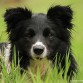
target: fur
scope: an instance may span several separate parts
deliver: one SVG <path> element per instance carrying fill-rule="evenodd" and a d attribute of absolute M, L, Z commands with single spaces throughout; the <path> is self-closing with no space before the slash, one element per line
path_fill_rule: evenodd
<path fill-rule="evenodd" d="M 2 42 L 4 43 L 0 43 L 0 59 L 4 59 L 3 60 L 7 69 L 7 72 L 10 73 L 11 67 L 10 52 L 11 48 L 11 44 L 7 42 Z M 1 68 L 1 64 L 0 66 Z"/>

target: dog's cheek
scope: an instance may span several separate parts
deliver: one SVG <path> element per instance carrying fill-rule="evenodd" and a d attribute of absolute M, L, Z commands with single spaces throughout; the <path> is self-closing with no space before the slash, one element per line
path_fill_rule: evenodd
<path fill-rule="evenodd" d="M 48 55 L 47 57 L 51 57 L 56 55 L 57 50 L 60 44 L 60 40 L 59 39 L 55 37 L 52 41 L 48 41 L 47 43 Z"/>
<path fill-rule="evenodd" d="M 27 51 L 30 47 L 30 45 L 31 45 L 29 41 L 25 40 L 24 38 L 20 38 L 17 42 L 16 40 L 16 46 L 21 50 Z"/>

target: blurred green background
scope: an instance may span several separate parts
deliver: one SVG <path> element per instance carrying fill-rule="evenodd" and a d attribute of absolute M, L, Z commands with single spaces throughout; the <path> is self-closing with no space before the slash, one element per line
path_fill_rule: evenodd
<path fill-rule="evenodd" d="M 72 10 L 73 8 L 74 14 L 72 23 L 74 24 L 73 28 L 74 26 L 72 33 L 72 37 L 71 41 L 72 43 L 72 47 L 75 59 L 77 60 L 78 66 L 79 71 L 77 77 L 78 80 L 83 80 L 83 53 L 82 55 L 83 51 L 83 0 L 0 0 L 0 42 L 3 42 L 8 41 L 8 37 L 6 31 L 5 33 L 6 25 L 4 21 L 3 16 L 5 12 L 5 11 L 7 8 L 18 7 L 26 7 L 30 9 L 35 13 L 41 12 L 46 13 L 49 7 L 53 5 L 71 5 Z"/>

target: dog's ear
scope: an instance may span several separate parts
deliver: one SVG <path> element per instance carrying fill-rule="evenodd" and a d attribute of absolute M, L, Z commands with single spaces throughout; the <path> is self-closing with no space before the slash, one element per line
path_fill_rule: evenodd
<path fill-rule="evenodd" d="M 60 5 L 53 7 L 49 8 L 48 12 L 47 13 L 47 17 L 53 21 L 57 21 L 55 20 L 57 19 L 62 23 L 64 28 L 72 29 L 72 25 L 71 20 L 72 20 L 73 12 L 70 7 L 71 6 L 58 6 Z"/>
<path fill-rule="evenodd" d="M 19 8 L 15 8 L 7 9 L 5 14 L 4 15 L 5 21 L 7 24 L 7 32 L 9 32 L 13 29 L 14 29 L 16 24 L 24 20 L 31 18 L 32 14 L 32 12 L 26 8 L 22 9 L 24 8 L 17 7 Z"/>

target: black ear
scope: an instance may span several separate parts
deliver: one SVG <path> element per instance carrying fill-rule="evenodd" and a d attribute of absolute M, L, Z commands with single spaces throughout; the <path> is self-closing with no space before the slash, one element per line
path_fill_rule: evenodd
<path fill-rule="evenodd" d="M 18 22 L 31 18 L 32 14 L 31 11 L 25 8 L 25 9 L 18 7 L 19 8 L 15 8 L 7 9 L 5 14 L 4 17 L 7 24 L 7 32 L 8 32 L 12 31 L 10 30 L 16 27 L 15 26 Z"/>
<path fill-rule="evenodd" d="M 63 25 L 64 28 L 72 29 L 72 25 L 71 20 L 72 20 L 73 12 L 69 6 L 54 6 L 56 7 L 52 7 L 48 10 L 47 15 L 47 17 L 53 21 L 56 21 L 56 19 L 60 20 Z"/>

